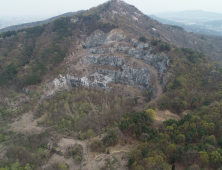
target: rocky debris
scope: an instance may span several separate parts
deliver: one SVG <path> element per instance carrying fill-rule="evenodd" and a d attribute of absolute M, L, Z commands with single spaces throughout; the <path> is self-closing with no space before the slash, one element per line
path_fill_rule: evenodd
<path fill-rule="evenodd" d="M 142 15 L 136 12 L 134 12 L 135 15 L 139 17 Z"/>
<path fill-rule="evenodd" d="M 78 18 L 73 18 L 69 21 L 74 23 L 78 21 Z"/>
<path fill-rule="evenodd" d="M 55 89 L 64 88 L 62 87 L 67 87 L 67 83 L 66 78 L 61 75 L 60 74 L 58 79 L 57 77 L 53 82 L 53 83 L 55 87 Z"/>
<path fill-rule="evenodd" d="M 88 77 L 93 77 L 94 81 L 92 81 L 87 77 L 86 76 L 81 78 L 76 78 L 72 76 L 68 75 L 66 75 L 66 77 L 68 84 L 72 86 L 73 88 L 81 86 L 88 87 L 99 87 L 107 89 L 109 89 L 105 86 L 108 86 L 106 85 L 112 81 L 112 79 L 110 77 L 102 75 L 98 73 L 95 73 L 91 75 Z"/>
<path fill-rule="evenodd" d="M 24 92 L 28 94 L 30 93 L 29 89 L 27 88 L 23 88 L 23 92 Z"/>
<path fill-rule="evenodd" d="M 137 46 L 137 48 L 144 49 L 149 47 L 148 43 L 138 43 L 133 45 Z"/>
<path fill-rule="evenodd" d="M 118 13 L 117 11 L 113 10 L 112 11 L 112 12 L 114 15 Z"/>
<path fill-rule="evenodd" d="M 133 16 L 131 16 L 134 21 L 138 21 L 138 18 L 132 15 Z"/>
<path fill-rule="evenodd" d="M 172 64 L 171 63 L 169 58 L 167 61 L 167 66 L 170 67 L 171 67 Z"/>

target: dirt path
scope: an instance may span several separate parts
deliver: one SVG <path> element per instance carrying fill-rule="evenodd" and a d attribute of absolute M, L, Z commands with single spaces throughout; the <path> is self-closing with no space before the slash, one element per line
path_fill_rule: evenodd
<path fill-rule="evenodd" d="M 118 153 L 124 152 L 125 153 L 129 153 L 131 151 L 122 150 L 118 150 L 120 151 L 115 151 L 109 154 L 110 155 L 112 155 Z M 101 154 L 99 155 L 95 156 L 97 157 L 91 158 L 89 159 L 94 160 L 95 160 L 100 157 L 103 156 L 107 156 L 107 154 Z"/>

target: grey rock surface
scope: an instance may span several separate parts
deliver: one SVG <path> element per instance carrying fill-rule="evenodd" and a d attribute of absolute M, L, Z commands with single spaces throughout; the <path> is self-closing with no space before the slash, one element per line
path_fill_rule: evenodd
<path fill-rule="evenodd" d="M 151 65 L 157 69 L 160 75 L 167 72 L 167 63 L 168 57 L 164 54 L 152 54 L 149 52 L 153 49 L 150 48 L 148 51 L 142 50 L 137 50 L 133 48 L 128 51 L 128 55 L 134 58 L 142 60 L 146 63 L 150 65 Z"/>
<path fill-rule="evenodd" d="M 84 62 L 89 64 L 97 64 L 102 66 L 109 65 L 113 67 L 119 67 L 121 68 L 120 71 L 109 70 L 105 69 L 97 69 L 97 71 L 98 73 L 106 76 L 111 78 L 114 82 L 123 84 L 130 85 L 138 87 L 142 90 L 150 90 L 151 92 L 154 91 L 153 87 L 151 87 L 152 81 L 151 83 L 151 78 L 150 78 L 153 73 L 148 69 L 146 68 L 142 68 L 136 69 L 131 66 L 129 66 L 128 62 L 127 64 L 124 58 L 121 58 L 117 56 L 104 56 L 106 57 L 95 56 L 91 55 L 93 56 L 85 56 L 84 60 L 86 60 Z"/>
<path fill-rule="evenodd" d="M 160 75 L 167 72 L 167 65 L 168 57 L 164 54 L 151 54 L 152 48 L 149 48 L 148 52 L 142 49 L 138 49 L 126 47 L 119 46 L 115 48 L 93 48 L 92 48 L 88 50 L 88 53 L 97 54 L 103 54 L 112 53 L 111 50 L 112 49 L 112 51 L 123 52 L 127 53 L 130 57 L 141 60 L 150 65 L 154 67 L 158 70 L 159 74 Z"/>
<path fill-rule="evenodd" d="M 124 58 L 121 58 L 117 56 L 108 56 L 100 58 L 99 56 L 95 56 L 91 55 L 93 56 L 85 56 L 85 61 L 87 61 L 89 65 L 90 64 L 98 64 L 102 66 L 109 65 L 115 67 L 121 67 L 123 66 L 125 62 Z"/>
<path fill-rule="evenodd" d="M 87 48 L 96 47 L 104 44 L 106 38 L 106 34 L 102 31 L 101 30 L 97 30 L 94 32 L 86 39 L 84 44 L 83 45 L 84 48 Z"/>

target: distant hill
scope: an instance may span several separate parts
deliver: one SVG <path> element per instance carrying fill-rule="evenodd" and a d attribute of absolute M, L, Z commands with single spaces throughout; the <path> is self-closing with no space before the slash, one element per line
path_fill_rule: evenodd
<path fill-rule="evenodd" d="M 204 24 L 211 25 L 214 27 L 222 27 L 222 18 L 221 20 L 217 20 L 205 22 Z"/>
<path fill-rule="evenodd" d="M 177 22 L 170 20 L 158 17 L 154 15 L 149 15 L 149 17 L 158 21 L 163 24 L 171 25 L 176 26 L 178 26 L 190 32 L 194 32 L 194 33 L 210 35 L 219 36 L 217 35 L 222 36 L 222 27 L 221 29 L 222 24 L 222 20 L 211 21 L 207 22 L 192 24 L 185 24 L 181 22 Z"/>
<path fill-rule="evenodd" d="M 187 21 L 204 22 L 215 20 L 219 20 L 222 19 L 222 14 L 213 12 L 209 12 L 200 10 L 189 10 L 185 11 L 175 12 L 171 12 L 159 13 L 155 14 L 155 16 L 166 19 L 169 19 L 173 21 L 182 21 L 186 20 Z"/>
<path fill-rule="evenodd" d="M 30 27 L 37 26 L 48 23 L 58 18 L 62 17 L 71 16 L 80 12 L 83 12 L 83 10 L 79 10 L 81 11 L 74 12 L 70 12 L 63 14 L 50 18 L 46 20 L 34 22 L 22 24 L 11 26 L 1 29 L 0 28 L 0 32 L 14 31 L 15 29 L 15 31 L 21 29 Z"/>
<path fill-rule="evenodd" d="M 28 23 L 39 21 L 42 21 L 50 18 L 54 16 L 54 15 L 47 16 L 45 15 L 37 15 L 39 16 L 31 15 L 26 15 L 24 16 L 0 16 L 0 29 L 1 29 L 12 26 L 17 25 Z"/>
<path fill-rule="evenodd" d="M 149 17 L 150 17 L 162 23 L 162 24 L 173 25 L 184 25 L 178 22 L 173 21 L 166 19 L 158 17 L 154 15 L 149 15 Z"/>

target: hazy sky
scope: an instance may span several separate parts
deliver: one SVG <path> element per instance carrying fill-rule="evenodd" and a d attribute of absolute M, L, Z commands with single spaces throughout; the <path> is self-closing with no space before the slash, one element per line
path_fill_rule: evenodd
<path fill-rule="evenodd" d="M 107 0 L 0 0 L 0 6 L 1 4 L 0 13 L 0 17 L 5 16 L 9 16 L 34 15 L 38 16 L 43 15 L 53 16 L 60 14 L 68 12 L 73 12 L 84 9 L 88 9 L 103 3 Z M 222 0 L 126 0 L 124 1 L 135 6 L 145 14 L 151 14 L 161 12 L 171 11 L 194 10 L 202 10 L 222 13 Z"/>

